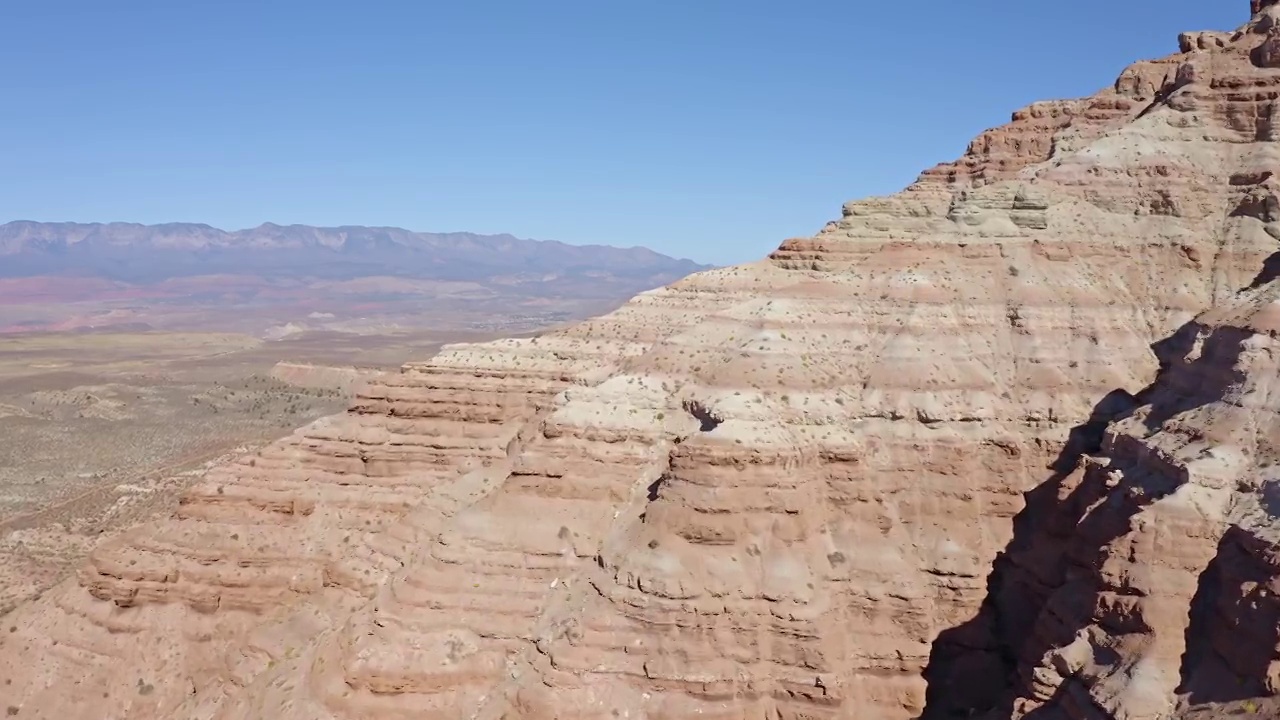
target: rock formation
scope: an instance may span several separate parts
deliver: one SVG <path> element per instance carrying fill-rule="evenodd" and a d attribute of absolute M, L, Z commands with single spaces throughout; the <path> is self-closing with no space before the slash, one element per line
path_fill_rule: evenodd
<path fill-rule="evenodd" d="M 1280 208 L 1274 171 L 1280 155 L 1280 71 L 1268 66 L 1280 8 L 1256 2 L 1250 23 L 1234 33 L 1184 33 L 1178 55 L 1131 65 L 1111 87 L 1087 99 L 1035 104 L 974 141 L 960 160 L 929 170 L 901 194 L 848 203 L 840 220 L 754 264 L 701 273 L 637 298 L 613 313 L 539 338 L 447 347 L 433 360 L 369 382 L 346 414 L 321 421 L 253 456 L 213 470 L 170 522 L 139 528 L 103 546 L 75 580 L 8 616 L 0 630 L 0 695 L 18 718 L 477 718 L 885 718 L 945 717 L 1146 718 L 1267 710 L 1280 684 L 1272 462 L 1278 451 L 1273 391 Z"/>
<path fill-rule="evenodd" d="M 371 380 L 381 377 L 386 373 L 374 368 L 347 366 L 318 365 L 310 363 L 279 361 L 270 370 L 270 377 L 281 382 L 297 387 L 322 390 L 329 390 L 347 394 Z"/>
<path fill-rule="evenodd" d="M 1084 459 L 1055 489 L 1057 502 L 1031 509 L 1023 527 L 1030 541 L 1018 544 L 1005 570 L 1004 599 L 993 603 L 995 613 L 1014 611 L 1004 630 L 1018 629 L 1029 641 L 1015 644 L 1019 666 L 1012 708 L 1017 716 L 1048 706 L 1072 718 L 1170 717 L 1179 699 L 1192 705 L 1238 701 L 1241 709 L 1267 702 L 1268 717 L 1280 717 L 1280 698 L 1257 700 L 1280 694 L 1280 470 L 1280 401 L 1278 343 L 1280 332 L 1280 281 L 1272 280 L 1205 314 L 1157 346 L 1166 366 L 1155 384 L 1141 395 L 1143 405 L 1122 414 L 1104 433 L 1099 452 Z"/>

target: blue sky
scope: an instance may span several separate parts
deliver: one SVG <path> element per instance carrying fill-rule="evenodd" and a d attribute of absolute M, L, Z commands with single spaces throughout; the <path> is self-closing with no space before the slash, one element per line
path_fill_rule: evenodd
<path fill-rule="evenodd" d="M 263 222 L 392 225 L 418 230 L 496 232 L 576 243 L 636 244 L 705 262 L 726 263 L 759 258 L 787 237 L 812 234 L 851 198 L 896 191 L 927 167 L 960 154 L 971 137 L 1031 100 L 1087 94 L 1108 85 L 1131 60 L 1173 53 L 1181 30 L 1233 28 L 1247 20 L 1248 0 L 899 1 L 801 0 L 548 0 L 177 2 L 43 0 L 5 4 L 0 52 L 0 219 L 163 222 L 195 220 L 234 230 Z"/>

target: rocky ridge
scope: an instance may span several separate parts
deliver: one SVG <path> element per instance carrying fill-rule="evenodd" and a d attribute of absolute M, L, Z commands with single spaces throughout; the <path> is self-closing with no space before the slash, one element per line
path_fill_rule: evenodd
<path fill-rule="evenodd" d="M 456 280 L 549 273 L 677 278 L 706 266 L 639 247 L 624 248 L 521 239 L 508 234 L 486 235 L 463 232 L 441 233 L 416 232 L 394 227 L 280 225 L 268 222 L 251 229 L 228 231 L 197 223 L 138 224 L 134 223 L 50 223 L 16 221 L 0 224 L 0 279 L 47 275 L 86 275 L 109 280 L 149 280 L 223 274 L 243 275 L 247 269 L 277 276 L 338 278 L 382 276 L 384 283 L 395 284 L 393 278 L 414 277 Z"/>
<path fill-rule="evenodd" d="M 1278 7 L 1255 1 L 1251 21 L 1235 33 L 1185 33 L 1174 56 L 1131 65 L 1111 87 L 1087 99 L 1033 104 L 973 142 L 961 160 L 929 170 L 899 195 L 854 202 L 815 237 L 790 240 L 759 263 L 705 272 L 637 297 L 614 313 L 537 338 L 448 347 L 432 360 L 369 382 L 346 414 L 323 420 L 254 455 L 212 470 L 170 522 L 141 527 L 103 546 L 75 580 L 5 618 L 0 649 L 2 695 L 18 717 L 243 718 L 895 718 L 934 717 L 1147 718 L 1265 710 L 1277 688 L 1272 456 L 1277 227 Z"/>
<path fill-rule="evenodd" d="M 358 387 L 370 380 L 383 376 L 384 372 L 376 368 L 348 366 L 318 365 L 311 363 L 280 361 L 273 366 L 269 375 L 274 379 L 293 386 L 314 389 L 331 390 L 347 394 L 351 393 Z"/>

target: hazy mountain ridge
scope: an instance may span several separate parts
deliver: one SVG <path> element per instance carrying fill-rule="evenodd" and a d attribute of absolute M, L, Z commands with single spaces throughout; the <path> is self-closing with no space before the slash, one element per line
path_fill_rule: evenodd
<path fill-rule="evenodd" d="M 258 334 L 282 323 L 313 329 L 420 327 L 467 329 L 499 327 L 515 332 L 606 311 L 634 294 L 666 284 L 706 267 L 639 247 L 625 248 L 520 239 L 509 234 L 421 233 L 398 228 L 350 226 L 328 228 L 268 223 L 248 230 L 225 231 L 204 224 L 52 223 L 18 221 L 0 225 L 0 332 L 138 325 L 157 329 L 218 328 Z"/>
<path fill-rule="evenodd" d="M 50 223 L 15 221 L 0 225 L 0 277 L 22 277 L 38 275 L 90 275 L 138 282 L 176 276 L 245 271 L 247 262 L 255 273 L 328 277 L 354 277 L 371 274 L 449 279 L 473 279 L 511 272 L 572 274 L 601 273 L 629 278 L 668 276 L 673 279 L 707 267 L 686 259 L 675 259 L 642 247 L 623 248 L 521 239 L 508 234 L 486 235 L 462 232 L 440 233 L 415 232 L 399 228 L 354 226 L 328 227 L 266 224 L 247 230 L 226 231 L 195 222 L 146 225 L 127 223 Z"/>

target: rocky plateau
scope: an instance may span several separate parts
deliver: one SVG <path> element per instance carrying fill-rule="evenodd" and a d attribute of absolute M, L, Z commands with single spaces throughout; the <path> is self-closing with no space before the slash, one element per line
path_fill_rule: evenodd
<path fill-rule="evenodd" d="M 77 576 L 0 620 L 0 704 L 11 717 L 239 720 L 706 718 L 772 720 L 952 718 L 1126 720 L 1280 717 L 1280 103 L 1280 3 L 1254 0 L 1248 23 L 1236 31 L 1183 33 L 1177 54 L 1129 66 L 1109 88 L 1084 99 L 1036 103 L 974 140 L 962 158 L 929 170 L 898 195 L 855 201 L 814 237 L 788 240 L 762 262 L 704 272 L 639 296 L 612 313 L 534 338 L 448 346 L 434 358 L 367 381 L 348 410 L 206 474 L 170 520 L 140 526 L 99 546 Z"/>

